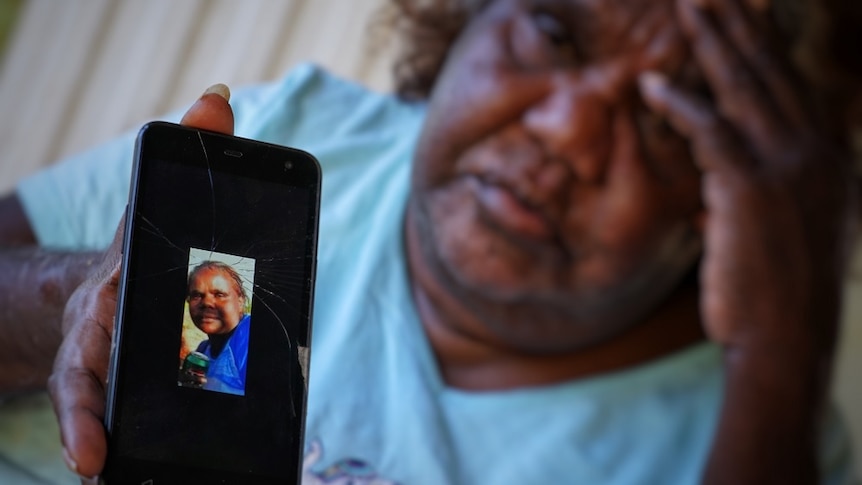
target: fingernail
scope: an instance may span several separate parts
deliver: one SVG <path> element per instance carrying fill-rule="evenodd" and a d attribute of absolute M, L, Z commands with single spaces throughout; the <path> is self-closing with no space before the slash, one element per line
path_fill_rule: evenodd
<path fill-rule="evenodd" d="M 222 83 L 218 83 L 213 85 L 206 89 L 202 96 L 202 97 L 209 94 L 216 94 L 224 98 L 226 101 L 230 101 L 230 90 L 228 86 Z"/>
<path fill-rule="evenodd" d="M 70 455 L 67 449 L 64 446 L 62 450 L 62 455 L 67 467 L 74 473 L 77 475 L 78 473 L 78 467 L 77 463 Z"/>
<path fill-rule="evenodd" d="M 91 482 L 95 480 L 96 477 L 88 477 L 84 476 L 78 472 L 78 467 L 77 463 L 70 455 L 67 449 L 63 446 L 62 452 L 63 458 L 66 464 L 70 471 L 71 471 L 83 479 Z"/>
<path fill-rule="evenodd" d="M 658 96 L 663 92 L 668 83 L 667 77 L 660 73 L 653 71 L 650 71 L 639 74 L 638 81 L 641 91 L 648 96 Z"/>

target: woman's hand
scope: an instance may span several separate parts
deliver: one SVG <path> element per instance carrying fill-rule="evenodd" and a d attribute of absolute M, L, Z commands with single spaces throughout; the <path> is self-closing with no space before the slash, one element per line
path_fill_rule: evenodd
<path fill-rule="evenodd" d="M 121 220 L 112 243 L 105 253 L 103 261 L 92 271 L 89 277 L 73 294 L 66 305 L 62 327 L 64 339 L 55 361 L 53 373 L 49 381 L 49 390 L 60 425 L 65 460 L 72 471 L 83 477 L 94 477 L 100 473 L 105 461 L 107 445 L 104 424 L 105 392 L 115 313 L 125 221 Z M 182 125 L 230 134 L 233 134 L 233 113 L 228 103 L 229 92 L 224 84 L 211 87 L 190 109 L 181 120 Z"/>
<path fill-rule="evenodd" d="M 642 77 L 642 92 L 649 106 L 667 119 L 674 128 L 689 139 L 695 162 L 703 173 L 702 187 L 704 211 L 703 225 L 705 249 L 701 275 L 702 293 L 701 307 L 706 333 L 729 351 L 766 353 L 781 358 L 810 360 L 832 355 L 838 321 L 842 283 L 850 249 L 849 224 L 855 198 L 850 153 L 830 127 L 834 120 L 824 119 L 811 100 L 810 93 L 785 56 L 770 41 L 774 30 L 765 12 L 747 6 L 740 0 L 678 0 L 678 14 L 692 46 L 694 56 L 715 98 L 714 104 L 652 73 Z"/>
<path fill-rule="evenodd" d="M 694 58 L 711 90 L 713 103 L 654 74 L 644 75 L 641 88 L 647 104 L 689 140 L 695 162 L 702 171 L 704 253 L 701 270 L 701 314 L 706 334 L 725 349 L 725 388 L 718 428 L 704 476 L 704 483 L 766 484 L 817 483 L 820 412 L 827 393 L 839 319 L 842 287 L 850 251 L 850 222 L 856 196 L 849 151 L 835 123 L 812 103 L 811 90 L 794 71 L 787 57 L 770 40 L 776 38 L 765 8 L 753 8 L 740 0 L 677 0 L 678 15 L 692 47 Z"/>

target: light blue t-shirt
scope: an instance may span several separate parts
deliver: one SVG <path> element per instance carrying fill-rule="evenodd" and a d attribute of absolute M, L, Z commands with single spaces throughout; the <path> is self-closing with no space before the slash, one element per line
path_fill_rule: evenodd
<path fill-rule="evenodd" d="M 697 484 L 713 437 L 722 396 L 722 371 L 719 349 L 707 343 L 630 370 L 550 386 L 498 392 L 469 392 L 448 387 L 442 380 L 412 301 L 403 246 L 403 217 L 408 196 L 412 153 L 424 114 L 423 105 L 409 105 L 330 76 L 319 68 L 307 65 L 294 70 L 283 82 L 235 94 L 237 135 L 305 149 L 319 158 L 324 172 L 304 470 L 304 483 L 445 484 Z M 104 247 L 110 240 L 126 201 L 133 139 L 131 135 L 30 178 L 19 186 L 19 195 L 42 245 L 61 248 Z M 847 436 L 832 413 L 824 434 L 821 463 L 826 484 L 853 484 Z"/>

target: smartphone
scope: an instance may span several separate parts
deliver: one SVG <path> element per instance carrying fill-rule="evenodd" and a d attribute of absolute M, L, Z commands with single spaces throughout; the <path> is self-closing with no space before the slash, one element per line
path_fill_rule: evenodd
<path fill-rule="evenodd" d="M 316 258 L 321 176 L 320 166 L 312 155 L 299 150 L 156 121 L 143 127 L 138 135 L 126 221 L 123 258 L 107 390 L 106 425 L 108 440 L 107 460 L 100 484 L 296 484 L 300 483 Z"/>

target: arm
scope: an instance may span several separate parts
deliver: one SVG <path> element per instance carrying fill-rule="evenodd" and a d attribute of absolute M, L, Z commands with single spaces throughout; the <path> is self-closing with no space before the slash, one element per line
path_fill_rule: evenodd
<path fill-rule="evenodd" d="M 725 398 L 720 417 L 717 433 L 704 477 L 704 484 L 734 484 L 811 484 L 820 483 L 820 473 L 818 461 L 822 401 L 827 395 L 828 374 L 819 375 L 819 365 L 804 363 L 804 359 L 795 358 L 782 361 L 760 353 L 750 352 L 726 358 L 726 379 Z"/>
<path fill-rule="evenodd" d="M 678 15 L 692 46 L 693 54 L 715 97 L 714 104 L 653 74 L 643 78 L 642 90 L 645 101 L 689 141 L 695 162 L 702 171 L 703 226 L 705 251 L 701 268 L 701 314 L 707 335 L 725 348 L 725 393 L 717 430 L 703 478 L 707 484 L 811 484 L 819 482 L 818 447 L 822 410 L 827 397 L 838 325 L 844 274 L 850 251 L 850 222 L 855 198 L 851 158 L 841 135 L 826 131 L 829 126 L 807 97 L 813 89 L 804 85 L 785 57 L 766 40 L 771 26 L 768 19 L 739 0 L 678 0 Z"/>
<path fill-rule="evenodd" d="M 0 331 L 4 336 L 0 341 L 0 396 L 17 392 L 44 389 L 54 358 L 61 341 L 60 323 L 65 302 L 100 256 L 96 253 L 53 253 L 35 248 L 35 238 L 18 200 L 13 194 L 0 200 L 0 285 Z"/>
<path fill-rule="evenodd" d="M 7 394 L 44 388 L 55 355 L 62 339 L 61 319 L 65 305 L 75 288 L 79 286 L 103 258 L 101 252 L 60 252 L 37 248 L 37 240 L 17 195 L 13 194 L 0 198 L 0 336 L 0 397 Z M 192 107 L 183 123 L 217 131 L 228 131 L 233 125 L 233 113 L 217 118 L 210 117 L 207 112 Z M 111 224 L 117 221 L 104 221 Z"/>

